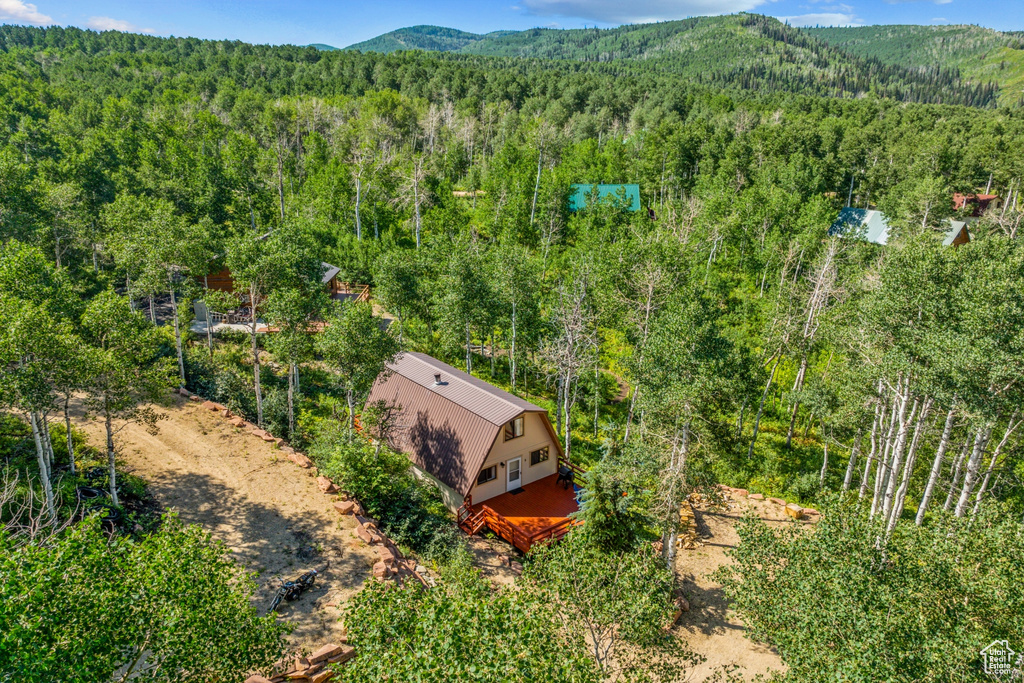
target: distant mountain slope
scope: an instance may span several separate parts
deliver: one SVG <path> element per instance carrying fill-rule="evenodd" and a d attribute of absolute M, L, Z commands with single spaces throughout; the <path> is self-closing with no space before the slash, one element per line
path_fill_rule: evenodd
<path fill-rule="evenodd" d="M 343 49 L 370 52 L 388 53 L 400 50 L 417 50 L 451 52 L 458 51 L 471 44 L 482 40 L 485 36 L 449 28 L 435 26 L 421 25 L 396 30 L 381 35 L 369 40 L 351 45 Z"/>
<path fill-rule="evenodd" d="M 1003 32 L 971 25 L 938 26 L 887 25 L 881 26 L 803 29 L 806 33 L 857 56 L 874 59 L 893 65 L 924 68 L 936 65 L 957 68 L 965 78 L 980 82 L 993 81 L 1000 85 L 999 101 L 1003 104 L 1019 105 L 1024 94 L 1024 36 L 1019 32 Z"/>
<path fill-rule="evenodd" d="M 854 54 L 767 16 L 752 14 L 741 14 L 600 29 L 536 29 L 480 35 L 432 26 L 418 26 L 391 32 L 345 49 L 382 52 L 411 49 L 495 57 L 577 61 L 614 65 L 627 70 L 644 69 L 676 74 L 703 84 L 836 96 L 856 96 L 870 92 L 903 100 L 990 106 L 995 102 L 995 87 L 977 83 L 963 84 L 956 68 L 912 68 Z"/>
<path fill-rule="evenodd" d="M 325 51 L 334 51 L 340 49 L 330 45 L 319 43 L 309 44 L 308 47 L 312 47 L 318 50 Z"/>

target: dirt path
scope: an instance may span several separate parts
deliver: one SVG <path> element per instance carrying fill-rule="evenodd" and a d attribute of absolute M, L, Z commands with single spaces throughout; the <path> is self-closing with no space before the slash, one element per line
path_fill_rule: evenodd
<path fill-rule="evenodd" d="M 341 628 L 336 607 L 360 589 L 371 573 L 378 556 L 350 532 L 356 523 L 351 516 L 342 518 L 331 508 L 331 498 L 320 492 L 310 471 L 302 470 L 286 459 L 273 446 L 232 427 L 221 416 L 187 400 L 168 397 L 166 404 L 153 407 L 162 416 L 156 436 L 137 426 L 129 426 L 118 435 L 117 443 L 124 466 L 149 482 L 152 493 L 161 507 L 174 509 L 185 522 L 200 525 L 225 544 L 244 567 L 258 573 L 258 589 L 253 602 L 261 613 L 265 613 L 281 581 L 295 578 L 310 568 L 321 570 L 329 563 L 313 590 L 294 603 L 282 603 L 279 613 L 295 625 L 289 642 L 295 649 L 314 650 L 332 639 Z M 103 449 L 104 437 L 102 422 L 86 419 L 79 407 L 75 421 L 95 445 Z"/>
<path fill-rule="evenodd" d="M 758 674 L 766 675 L 773 670 L 785 670 L 785 665 L 771 647 L 753 642 L 745 637 L 745 629 L 736 615 L 729 610 L 720 584 L 708 576 L 720 567 L 733 562 L 724 553 L 738 544 L 739 538 L 735 526 L 751 509 L 770 525 L 792 524 L 784 514 L 781 507 L 767 502 L 729 499 L 728 510 L 697 512 L 698 516 L 707 526 L 711 536 L 703 539 L 704 547 L 693 550 L 680 550 L 676 559 L 675 570 L 682 582 L 684 592 L 690 600 L 691 610 L 682 615 L 674 631 L 693 650 L 707 659 L 694 670 L 692 680 L 698 682 L 706 679 L 715 669 L 736 665 L 746 681 L 752 681 Z"/>

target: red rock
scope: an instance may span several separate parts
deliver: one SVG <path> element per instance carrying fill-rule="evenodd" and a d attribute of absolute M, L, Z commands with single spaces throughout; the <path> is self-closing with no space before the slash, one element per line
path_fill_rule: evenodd
<path fill-rule="evenodd" d="M 252 428 L 250 433 L 255 436 L 259 438 L 263 438 L 264 436 L 268 435 L 267 432 L 257 427 Z"/>
<path fill-rule="evenodd" d="M 237 416 L 230 418 L 229 423 L 236 427 L 241 427 L 245 425 L 245 421 L 242 417 Z"/>
<path fill-rule="evenodd" d="M 198 396 L 194 394 L 190 396 L 189 395 L 189 400 L 194 402 L 198 402 L 202 401 L 201 397 Z"/>
<path fill-rule="evenodd" d="M 271 443 L 269 442 L 274 442 L 276 439 L 270 433 L 266 432 L 264 432 L 264 434 L 260 436 L 261 439 L 266 442 Z"/>
<path fill-rule="evenodd" d="M 310 683 L 325 683 L 331 680 L 335 677 L 335 671 L 328 669 L 320 672 L 316 674 L 310 679 Z"/>
<path fill-rule="evenodd" d="M 752 500 L 763 501 L 765 498 L 763 494 L 756 493 L 754 494 L 750 494 L 748 498 Z"/>
<path fill-rule="evenodd" d="M 807 508 L 803 508 L 803 513 L 806 515 L 820 515 L 820 512 L 814 509 Z"/>
<path fill-rule="evenodd" d="M 253 675 L 245 679 L 244 683 L 271 683 L 270 679 L 264 677 L 260 675 Z"/>
<path fill-rule="evenodd" d="M 211 401 L 206 401 L 202 402 L 201 407 L 212 411 L 218 410 L 217 404 Z"/>
<path fill-rule="evenodd" d="M 221 412 L 222 412 L 222 416 L 225 418 L 232 418 L 233 414 L 229 409 L 225 407 Z"/>
<path fill-rule="evenodd" d="M 740 497 L 748 497 L 748 489 L 734 488 L 732 491 L 733 494 Z"/>
<path fill-rule="evenodd" d="M 355 509 L 356 505 L 353 501 L 337 501 L 334 503 L 334 507 L 340 514 L 344 515 L 353 514 Z"/>
<path fill-rule="evenodd" d="M 278 448 L 282 448 L 282 447 L 287 445 L 287 443 L 284 439 L 278 438 L 277 438 L 273 440 L 275 444 Z"/>
<path fill-rule="evenodd" d="M 178 392 L 178 394 L 184 397 L 190 397 L 192 394 L 187 389 L 183 387 L 179 387 Z"/>
<path fill-rule="evenodd" d="M 381 561 L 374 564 L 373 569 L 373 573 L 376 578 L 383 579 L 387 578 L 391 575 L 391 571 L 385 562 Z"/>
<path fill-rule="evenodd" d="M 344 663 L 355 657 L 355 650 L 352 646 L 346 645 L 342 645 L 342 651 L 339 655 L 334 656 L 327 660 L 330 664 Z"/>
<path fill-rule="evenodd" d="M 363 516 L 361 513 L 356 513 L 356 521 L 360 524 L 366 526 L 371 526 L 376 528 L 378 523 L 375 519 Z"/>
<path fill-rule="evenodd" d="M 339 490 L 337 486 L 327 477 L 319 476 L 317 479 L 317 483 L 321 491 L 326 494 L 336 494 Z"/>
<path fill-rule="evenodd" d="M 338 655 L 343 651 L 341 646 L 333 643 L 330 643 L 323 646 L 308 657 L 309 661 L 314 664 L 318 664 Z"/>
<path fill-rule="evenodd" d="M 296 451 L 291 447 L 287 445 L 285 445 L 280 447 L 280 450 L 285 453 L 289 454 L 296 453 Z"/>
<path fill-rule="evenodd" d="M 295 453 L 294 456 L 293 462 L 299 466 L 305 469 L 309 469 L 313 467 L 313 463 L 309 458 L 304 455 L 300 453 Z"/>
<path fill-rule="evenodd" d="M 777 505 L 785 506 L 786 505 L 786 501 L 782 499 L 773 497 L 768 499 L 771 502 Z"/>
<path fill-rule="evenodd" d="M 370 531 L 366 527 L 362 525 L 358 525 L 355 530 L 356 534 L 360 539 L 369 544 L 373 543 L 373 536 Z"/>
<path fill-rule="evenodd" d="M 382 561 L 386 563 L 392 563 L 397 559 L 396 553 L 387 545 L 382 545 L 378 550 L 380 556 Z"/>

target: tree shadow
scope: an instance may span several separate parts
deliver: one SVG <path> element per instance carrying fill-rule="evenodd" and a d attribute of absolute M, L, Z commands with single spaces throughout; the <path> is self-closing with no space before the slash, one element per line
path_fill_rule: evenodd
<path fill-rule="evenodd" d="M 468 475 L 462 441 L 456 431 L 447 419 L 439 425 L 432 421 L 424 411 L 418 411 L 415 419 L 405 432 L 407 448 L 402 450 L 410 451 L 417 465 L 441 481 L 458 490 L 461 483 L 467 481 Z"/>
<path fill-rule="evenodd" d="M 366 556 L 355 551 L 355 545 L 347 540 L 348 534 L 338 528 L 338 520 L 326 513 L 305 511 L 301 514 L 286 514 L 274 505 L 255 502 L 209 475 L 163 471 L 149 476 L 150 487 L 160 504 L 176 512 L 182 521 L 201 526 L 229 549 L 233 558 L 248 571 L 255 572 L 256 590 L 250 601 L 261 615 L 268 613 L 270 604 L 282 582 L 295 579 L 308 570 L 315 569 L 319 572 L 315 585 L 294 602 L 282 602 L 277 613 L 293 624 L 292 639 L 301 642 L 321 641 L 337 619 L 320 608 L 327 602 L 342 599 L 361 588 L 373 571 Z"/>

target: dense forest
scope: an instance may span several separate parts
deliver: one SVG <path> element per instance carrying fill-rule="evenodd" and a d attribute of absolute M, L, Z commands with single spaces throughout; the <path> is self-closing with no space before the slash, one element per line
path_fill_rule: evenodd
<path fill-rule="evenodd" d="M 853 97 L 870 91 L 899 100 L 993 106 L 996 92 L 995 78 L 963 80 L 955 66 L 894 62 L 839 49 L 771 17 L 743 14 L 721 17 L 706 17 L 605 29 L 532 29 L 518 32 L 500 31 L 480 36 L 442 27 L 424 26 L 401 29 L 346 48 L 350 50 L 388 53 L 400 50 L 420 50 L 499 57 L 540 58 L 598 64 L 614 64 L 617 71 L 666 73 L 686 77 L 690 82 L 738 86 L 752 90 L 783 91 Z"/>
<path fill-rule="evenodd" d="M 115 438 L 119 423 L 156 424 L 146 405 L 171 387 L 186 387 L 309 451 L 320 469 L 346 482 L 394 539 L 441 569 L 442 586 L 430 592 L 366 588 L 344 617 L 369 653 L 340 674 L 343 680 L 679 680 L 694 661 L 662 627 L 671 611 L 678 511 L 691 492 L 713 499 L 719 483 L 815 506 L 824 512 L 815 530 L 778 534 L 753 518 L 742 523 L 734 567 L 723 575 L 724 593 L 756 639 L 774 646 L 788 668 L 776 681 L 983 681 L 979 652 L 994 639 L 1024 642 L 1024 488 L 1024 250 L 1023 246 L 1024 109 L 995 106 L 996 86 L 962 80 L 956 69 L 919 70 L 854 56 L 770 19 L 742 15 L 597 32 L 538 32 L 547 43 L 528 48 L 529 32 L 494 37 L 495 54 L 335 51 L 50 28 L 0 27 L 0 400 L 6 411 L 0 499 L 0 672 L 26 680 L 108 680 L 140 665 L 153 680 L 231 680 L 231 673 L 265 667 L 281 653 L 284 626 L 250 607 L 251 581 L 235 571 L 223 548 L 173 519 L 106 537 L 97 518 L 72 525 L 67 509 L 85 452 L 71 426 L 68 403 L 80 400 L 105 423 L 107 451 L 91 453 L 113 509 L 126 509 L 140 483 L 120 470 Z M 522 591 L 493 591 L 474 575 L 449 517 L 402 457 L 353 437 L 355 423 L 381 427 L 384 417 L 362 407 L 374 376 L 401 348 L 426 352 L 549 409 L 566 457 L 589 471 L 579 533 L 527 557 Z M 232 307 L 203 284 L 226 264 L 252 309 L 280 333 L 205 337 L 189 331 L 194 301 Z M 830 235 L 829 227 L 846 204 L 884 211 L 893 232 L 886 246 Z M 943 247 L 957 192 L 998 194 L 1002 201 L 970 225 L 971 243 Z M 572 183 L 637 183 L 643 207 L 632 213 L 615 200 L 569 211 Z M 333 305 L 321 292 L 322 261 L 340 267 L 340 279 L 370 285 L 375 305 Z M 504 646 L 512 629 L 522 635 L 523 655 Z"/>

